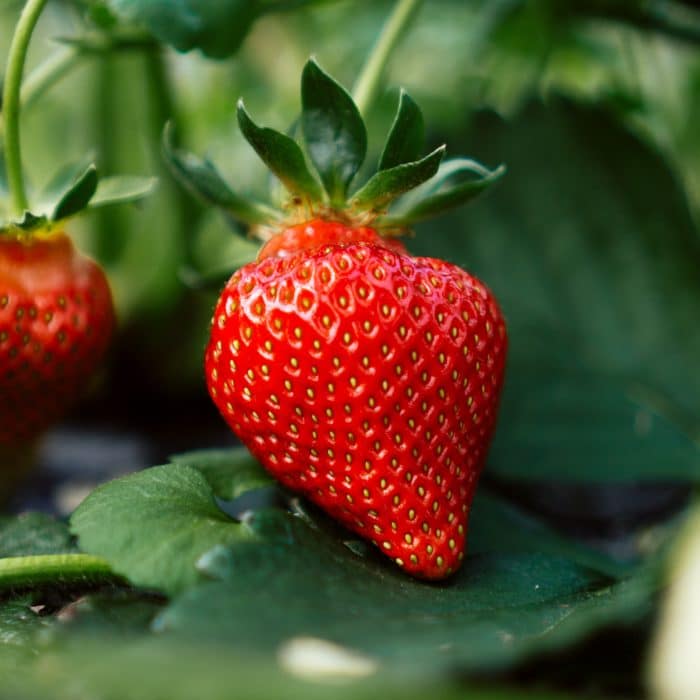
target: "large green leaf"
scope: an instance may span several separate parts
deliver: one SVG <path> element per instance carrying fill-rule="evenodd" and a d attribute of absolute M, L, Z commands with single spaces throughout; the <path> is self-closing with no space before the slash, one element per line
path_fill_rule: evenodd
<path fill-rule="evenodd" d="M 532 515 L 526 513 L 520 508 L 502 498 L 496 496 L 487 489 L 486 485 L 482 485 L 477 493 L 471 509 L 468 544 L 468 550 L 471 555 L 498 552 L 516 555 L 536 552 L 554 557 L 564 557 L 574 561 L 580 565 L 615 579 L 620 579 L 631 574 L 639 564 L 639 559 L 619 560 L 560 534 Z"/>
<path fill-rule="evenodd" d="M 30 597 L 0 601 L 0 675 L 3 679 L 3 687 L 10 674 L 16 673 L 19 665 L 25 663 L 34 656 L 36 635 L 47 624 L 30 607 L 32 603 Z"/>
<path fill-rule="evenodd" d="M 194 697 L 206 700 L 230 700 L 233 696 L 254 700 L 326 700 L 330 697 L 339 700 L 423 700 L 428 697 L 437 700 L 569 700 L 572 696 L 536 689 L 499 688 L 467 683 L 451 676 L 436 680 L 434 675 L 400 674 L 379 670 L 365 678 L 353 678 L 352 673 L 343 672 L 342 660 L 352 654 L 351 649 L 314 654 L 313 639 L 296 659 L 293 654 L 281 654 L 280 660 L 247 652 L 233 654 L 230 648 L 209 644 L 193 644 L 165 638 L 119 639 L 110 641 L 77 635 L 69 644 L 45 650 L 34 672 L 19 678 L 17 673 L 10 675 L 0 691 L 0 696 L 9 700 L 36 698 L 43 700 L 153 700 L 158 697 L 173 700 L 190 700 Z M 341 659 L 335 662 L 335 674 L 333 652 Z M 314 666 L 320 670 L 313 674 Z"/>
<path fill-rule="evenodd" d="M 575 480 L 697 479 L 698 455 L 679 428 L 699 435 L 700 355 L 700 276 L 700 239 L 690 217 L 682 189 L 662 158 L 626 129 L 603 107 L 577 105 L 564 99 L 551 99 L 547 104 L 531 103 L 510 124 L 486 114 L 474 123 L 475 141 L 461 146 L 485 162 L 507 161 L 510 174 L 492 194 L 467 212 L 425 226 L 431 233 L 409 242 L 416 252 L 447 258 L 473 272 L 490 286 L 503 306 L 509 328 L 510 358 L 500 423 L 489 468 L 512 477 Z"/>
<path fill-rule="evenodd" d="M 200 472 L 185 465 L 169 465 L 154 468 L 122 478 L 99 487 L 80 505 L 71 518 L 71 526 L 83 551 L 106 558 L 116 573 L 124 575 L 135 584 L 148 588 L 156 588 L 172 594 L 194 584 L 200 577 L 195 567 L 198 558 L 214 546 L 251 538 L 251 534 L 247 526 L 231 519 L 217 507 L 211 488 Z"/>
<path fill-rule="evenodd" d="M 9 518 L 0 523 L 0 558 L 21 556 L 72 553 L 77 551 L 75 544 L 66 524 L 42 513 L 28 512 L 13 518 Z"/>
<path fill-rule="evenodd" d="M 616 562 L 552 532 L 538 522 L 492 496 L 481 494 L 475 506 L 469 535 L 475 543 L 460 572 L 447 582 L 434 585 L 409 578 L 373 547 L 357 547 L 353 537 L 316 512 L 303 518 L 277 506 L 248 510 L 242 525 L 217 510 L 213 494 L 237 495 L 259 485 L 255 464 L 243 460 L 239 451 L 211 453 L 194 453 L 179 460 L 193 466 L 175 465 L 158 467 L 111 482 L 95 491 L 75 513 L 71 521 L 84 550 L 107 559 L 115 570 L 139 585 L 162 590 L 176 597 L 155 623 L 158 630 L 191 639 L 217 641 L 240 651 L 273 652 L 289 640 L 310 636 L 355 649 L 388 666 L 434 673 L 451 666 L 479 669 L 509 665 L 544 648 L 571 643 L 593 629 L 613 621 L 634 621 L 647 612 L 655 580 L 644 573 L 614 581 L 626 572 Z"/>
<path fill-rule="evenodd" d="M 373 557 L 359 557 L 336 539 L 278 511 L 258 512 L 250 523 L 265 541 L 232 547 L 217 547 L 200 560 L 200 568 L 215 581 L 193 588 L 172 604 L 159 618 L 158 629 L 175 631 L 184 636 L 224 642 L 235 647 L 272 651 L 291 638 L 318 637 L 359 651 L 384 665 L 428 673 L 454 667 L 483 670 L 511 664 L 542 649 L 569 644 L 604 623 L 637 621 L 650 610 L 653 583 L 643 575 L 616 584 L 566 558 L 538 553 L 535 538 L 530 551 L 517 554 L 493 551 L 470 555 L 459 573 L 448 584 L 432 585 L 409 579 Z"/>
<path fill-rule="evenodd" d="M 659 481 L 700 481 L 700 450 L 679 427 L 644 401 L 634 383 L 601 372 L 546 366 L 522 366 L 514 365 L 501 408 L 501 429 L 490 453 L 490 472 L 508 478 L 586 482 Z"/>

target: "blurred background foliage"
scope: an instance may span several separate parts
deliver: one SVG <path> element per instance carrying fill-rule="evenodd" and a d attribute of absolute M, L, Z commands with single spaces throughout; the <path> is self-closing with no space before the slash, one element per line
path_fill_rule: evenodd
<path fill-rule="evenodd" d="M 141 401 L 202 393 L 200 362 L 213 295 L 191 290 L 183 282 L 183 269 L 210 270 L 249 259 L 254 249 L 234 237 L 223 218 L 200 207 L 171 180 L 160 159 L 160 134 L 165 121 L 174 119 L 180 141 L 195 152 L 208 155 L 234 185 L 243 190 L 264 189 L 266 174 L 234 125 L 234 104 L 241 94 L 259 121 L 283 129 L 298 110 L 298 74 L 310 54 L 343 83 L 351 86 L 391 4 L 386 2 L 296 2 L 202 3 L 200 22 L 189 23 L 178 14 L 179 3 L 147 3 L 125 0 L 66 2 L 50 2 L 30 54 L 30 71 L 54 54 L 69 53 L 65 77 L 27 105 L 24 142 L 29 179 L 38 186 L 46 181 L 58 163 L 94 152 L 103 172 L 157 174 L 161 181 L 156 195 L 138 207 L 126 206 L 93 215 L 74 228 L 82 246 L 106 264 L 119 308 L 121 327 L 109 390 Z M 431 142 L 447 141 L 453 155 L 471 132 L 475 112 L 488 108 L 510 119 L 534 96 L 564 94 L 581 103 L 605 103 L 619 122 L 666 156 L 687 194 L 694 217 L 700 216 L 700 130 L 695 126 L 700 116 L 700 9 L 691 2 L 630 2 L 594 0 L 561 3 L 556 0 L 431 0 L 423 9 L 408 39 L 398 48 L 387 77 L 388 89 L 371 114 L 371 147 L 377 152 L 395 106 L 396 86 L 404 86 L 422 106 L 429 122 Z M 5 55 L 20 3 L 7 1 L 0 6 L 0 55 Z M 449 218 L 432 225 L 450 240 Z M 180 54 L 157 41 L 194 50 Z M 486 232 L 470 231 L 469 236 L 487 236 Z"/>

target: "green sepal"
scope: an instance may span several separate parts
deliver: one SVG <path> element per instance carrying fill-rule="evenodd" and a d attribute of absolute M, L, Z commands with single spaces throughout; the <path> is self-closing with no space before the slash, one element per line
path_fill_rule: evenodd
<path fill-rule="evenodd" d="M 363 120 L 349 93 L 339 84 L 322 70 L 312 58 L 306 64 L 302 73 L 301 92 L 302 106 L 301 125 L 309 156 L 317 169 L 333 204 L 343 204 L 349 185 L 364 161 L 367 149 L 367 134 Z"/>
<path fill-rule="evenodd" d="M 49 217 L 51 221 L 58 221 L 72 216 L 85 209 L 94 195 L 97 189 L 99 178 L 96 166 L 94 164 L 90 164 L 80 173 L 73 180 L 66 190 L 61 194 Z"/>
<path fill-rule="evenodd" d="M 239 100 L 237 108 L 238 121 L 241 131 L 248 142 L 254 149 L 263 161 L 291 194 L 315 202 L 324 201 L 324 190 L 307 165 L 303 151 L 294 139 L 273 129 L 258 127 L 252 120 L 245 109 L 243 100 Z"/>
<path fill-rule="evenodd" d="M 400 93 L 398 108 L 395 118 L 388 135 L 387 140 L 380 158 L 378 167 L 379 171 L 387 170 L 403 164 L 413 162 L 419 159 L 424 147 L 425 137 L 425 127 L 422 112 L 414 100 L 402 89 Z"/>
<path fill-rule="evenodd" d="M 42 228 L 48 224 L 48 218 L 43 215 L 36 215 L 28 211 L 25 211 L 21 219 L 10 222 L 9 228 L 3 227 L 2 231 L 17 229 L 28 232 L 38 228 Z"/>
<path fill-rule="evenodd" d="M 155 177 L 123 175 L 125 176 L 112 176 L 100 179 L 95 193 L 88 205 L 90 209 L 115 204 L 135 202 L 149 195 L 155 187 L 158 181 Z"/>
<path fill-rule="evenodd" d="M 389 203 L 406 192 L 424 183 L 434 176 L 438 171 L 440 163 L 445 153 L 446 147 L 443 145 L 422 159 L 409 163 L 405 163 L 376 173 L 352 198 L 351 205 L 357 209 L 362 210 L 380 211 L 386 208 Z"/>
<path fill-rule="evenodd" d="M 89 167 L 94 165 L 95 161 L 95 154 L 90 152 L 78 161 L 67 163 L 60 166 L 47 183 L 41 190 L 38 195 L 39 206 L 36 208 L 46 210 L 53 209 L 58 202 L 73 185 L 86 171 Z"/>
<path fill-rule="evenodd" d="M 165 128 L 163 136 L 163 149 L 164 157 L 174 176 L 191 192 L 206 203 L 219 207 L 229 213 L 236 219 L 250 225 L 267 223 L 280 217 L 281 213 L 263 204 L 249 200 L 231 190 L 211 162 L 201 159 L 194 155 L 175 148 L 173 142 L 173 128 L 169 123 Z"/>
<path fill-rule="evenodd" d="M 416 190 L 402 209 L 381 221 L 382 225 L 408 225 L 442 213 L 450 209 L 463 205 L 475 198 L 498 181 L 507 172 L 504 164 L 491 171 L 477 162 L 469 159 L 458 158 L 443 163 L 434 178 L 426 183 L 420 190 Z M 455 183 L 454 179 L 465 176 L 470 178 Z"/>

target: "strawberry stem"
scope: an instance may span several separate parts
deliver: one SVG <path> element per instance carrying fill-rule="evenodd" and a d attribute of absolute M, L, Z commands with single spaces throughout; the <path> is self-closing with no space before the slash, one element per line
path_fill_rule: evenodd
<path fill-rule="evenodd" d="M 399 0 L 392 13 L 387 20 L 353 89 L 353 99 L 361 114 L 365 115 L 373 102 L 376 96 L 382 76 L 391 54 L 401 39 L 420 8 L 423 0 Z"/>
<path fill-rule="evenodd" d="M 61 554 L 57 555 L 42 555 L 0 558 L 0 592 L 11 589 L 35 587 L 47 584 L 55 584 L 70 585 L 87 583 L 91 585 L 117 583 L 121 582 L 120 578 L 112 572 L 107 562 L 101 558 L 84 554 Z"/>
<path fill-rule="evenodd" d="M 22 171 L 20 131 L 21 82 L 29 43 L 34 29 L 47 0 L 28 0 L 22 11 L 13 36 L 9 53 L 3 93 L 3 106 L 5 125 L 5 150 L 6 170 L 12 209 L 16 217 L 21 217 L 28 208 L 28 203 Z"/>

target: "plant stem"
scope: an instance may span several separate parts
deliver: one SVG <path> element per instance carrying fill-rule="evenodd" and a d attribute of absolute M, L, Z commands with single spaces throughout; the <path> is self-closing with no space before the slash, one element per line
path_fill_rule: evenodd
<path fill-rule="evenodd" d="M 32 587 L 44 584 L 73 584 L 82 582 L 91 584 L 102 583 L 114 583 L 122 580 L 113 573 L 105 560 L 94 556 L 83 554 L 61 554 L 57 555 L 42 555 L 4 558 L 0 558 L 0 591 L 17 588 Z"/>
<path fill-rule="evenodd" d="M 383 73 L 390 56 L 420 8 L 423 0 L 398 0 L 392 13 L 387 20 L 378 39 L 371 52 L 353 89 L 353 98 L 360 112 L 365 115 L 376 96 Z"/>
<path fill-rule="evenodd" d="M 13 213 L 20 217 L 28 207 L 28 202 L 23 179 L 20 140 L 20 94 L 22 77 L 29 43 L 34 29 L 47 0 L 28 0 L 22 11 L 12 39 L 8 59 L 3 96 L 3 109 L 5 116 L 5 153 L 7 177 Z"/>

